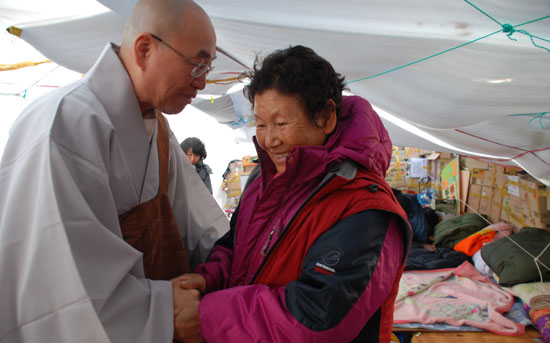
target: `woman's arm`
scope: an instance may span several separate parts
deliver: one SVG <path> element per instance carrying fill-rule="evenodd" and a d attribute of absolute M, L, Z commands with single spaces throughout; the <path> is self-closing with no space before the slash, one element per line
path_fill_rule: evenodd
<path fill-rule="evenodd" d="M 379 320 L 379 309 L 390 293 L 399 268 L 403 261 L 404 241 L 393 216 L 384 212 L 370 210 L 359 213 L 342 220 L 318 239 L 309 250 L 304 261 L 300 277 L 286 286 L 274 289 L 264 285 L 241 286 L 211 293 L 203 297 L 199 306 L 201 321 L 201 336 L 208 341 L 244 341 L 296 342 L 301 341 L 318 342 L 350 341 L 357 337 L 370 319 Z"/>

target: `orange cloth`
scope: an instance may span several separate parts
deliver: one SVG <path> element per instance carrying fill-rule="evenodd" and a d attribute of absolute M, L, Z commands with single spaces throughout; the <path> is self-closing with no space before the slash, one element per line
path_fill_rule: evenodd
<path fill-rule="evenodd" d="M 454 250 L 462 252 L 469 256 L 473 256 L 477 251 L 481 249 L 483 245 L 491 241 L 496 234 L 496 232 L 492 228 L 488 227 L 477 232 L 469 236 L 462 240 L 454 246 Z"/>

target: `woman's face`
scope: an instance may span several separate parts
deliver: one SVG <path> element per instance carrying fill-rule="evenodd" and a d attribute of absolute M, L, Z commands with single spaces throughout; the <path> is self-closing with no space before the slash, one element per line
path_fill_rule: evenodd
<path fill-rule="evenodd" d="M 272 88 L 255 95 L 254 104 L 256 127 L 256 136 L 259 144 L 269 155 L 276 167 L 278 173 L 281 174 L 286 170 L 286 157 L 295 146 L 315 146 L 324 145 L 327 135 L 331 133 L 336 124 L 336 116 L 333 112 L 328 120 L 323 121 L 323 127 L 317 127 L 307 118 L 306 111 L 295 96 L 282 94 Z"/>
<path fill-rule="evenodd" d="M 188 148 L 186 152 L 186 155 L 191 164 L 194 165 L 200 160 L 200 155 L 194 154 L 192 148 Z"/>

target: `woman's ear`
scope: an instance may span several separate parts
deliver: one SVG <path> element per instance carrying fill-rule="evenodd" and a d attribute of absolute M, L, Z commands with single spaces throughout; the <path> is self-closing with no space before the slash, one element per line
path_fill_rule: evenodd
<path fill-rule="evenodd" d="M 337 122 L 336 110 L 336 106 L 335 102 L 331 99 L 330 99 L 326 102 L 328 102 L 327 114 L 325 122 L 325 124 L 323 128 L 324 133 L 328 135 L 332 133 L 334 130 L 336 126 Z"/>

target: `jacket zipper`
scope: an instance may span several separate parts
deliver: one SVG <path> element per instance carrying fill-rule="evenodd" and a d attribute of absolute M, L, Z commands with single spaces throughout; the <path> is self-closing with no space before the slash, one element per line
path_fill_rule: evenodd
<path fill-rule="evenodd" d="M 267 253 L 268 252 L 270 243 L 272 239 L 273 235 L 275 231 L 275 228 L 273 228 L 273 229 L 270 233 L 269 238 L 266 244 L 264 250 L 263 248 L 262 253 L 265 257 Z"/>
<path fill-rule="evenodd" d="M 294 220 L 300 212 L 301 209 L 317 194 L 331 181 L 336 177 L 335 172 L 323 180 L 319 185 L 308 197 L 297 210 L 285 226 L 281 232 L 278 238 L 273 245 L 271 249 L 269 249 L 269 244 L 271 240 L 273 234 L 275 230 L 271 231 L 268 243 L 265 249 L 265 256 L 262 262 L 258 268 L 250 282 L 252 285 L 258 276 L 263 267 L 266 263 L 272 252 L 277 244 L 281 239 L 285 233 L 288 227 L 292 224 Z"/>

